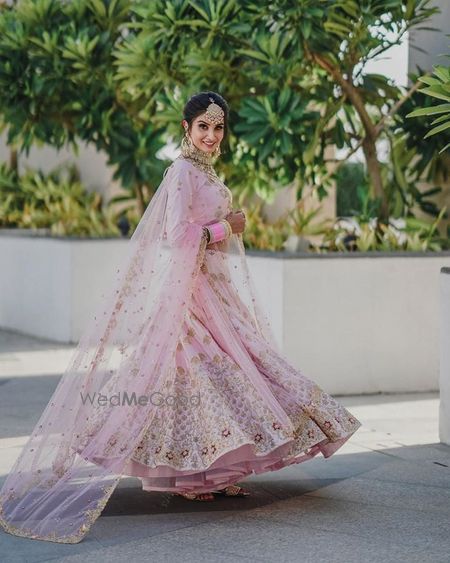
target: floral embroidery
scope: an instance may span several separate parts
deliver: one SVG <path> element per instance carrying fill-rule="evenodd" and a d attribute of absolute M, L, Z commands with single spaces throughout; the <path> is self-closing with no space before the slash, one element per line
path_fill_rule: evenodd
<path fill-rule="evenodd" d="M 290 447 L 285 460 L 301 455 L 320 442 L 339 440 L 355 431 L 360 423 L 338 403 L 271 348 L 263 337 L 253 312 L 245 306 L 232 282 L 228 261 L 223 252 L 207 247 L 198 263 L 199 270 L 219 302 L 227 307 L 231 324 L 265 382 L 286 414 L 290 423 L 282 423 L 267 404 L 264 397 L 251 381 L 246 372 L 223 350 L 208 327 L 210 319 L 207 305 L 210 295 L 203 297 L 203 287 L 196 286 L 193 292 L 191 305 L 184 317 L 180 339 L 176 351 L 176 363 L 172 374 L 164 384 L 161 393 L 175 397 L 173 406 L 160 406 L 131 457 L 137 462 L 155 469 L 159 465 L 167 465 L 181 471 L 204 471 L 221 456 L 251 442 L 256 455 L 264 455 L 289 442 Z M 178 400 L 186 397 L 198 400 L 194 405 Z"/>
<path fill-rule="evenodd" d="M 189 301 L 178 341 L 171 348 L 174 360 L 162 386 L 161 395 L 175 399 L 152 410 L 151 417 L 132 453 L 132 459 L 149 467 L 168 466 L 195 475 L 196 471 L 208 480 L 208 468 L 220 457 L 245 445 L 250 445 L 256 456 L 263 456 L 286 444 L 290 449 L 278 463 L 287 463 L 318 446 L 347 438 L 361 424 L 344 408 L 275 352 L 262 337 L 260 320 L 253 309 L 246 307 L 233 283 L 230 269 L 238 267 L 227 253 L 236 242 L 242 251 L 242 237 L 236 236 L 208 248 L 204 231 L 192 247 L 198 246 L 195 267 L 190 271 Z M 109 318 L 102 319 L 99 345 L 85 361 L 87 373 L 83 379 L 83 389 L 89 390 L 96 366 L 106 374 L 117 357 L 110 355 L 109 346 L 112 342 L 119 355 L 126 355 L 128 346 L 121 343 L 121 333 L 131 332 L 132 323 L 118 321 L 118 312 L 132 314 L 138 311 L 122 310 L 125 297 L 136 291 L 146 291 L 146 284 L 136 287 L 132 284 L 143 270 L 149 241 L 143 236 L 134 260 L 128 265 L 122 289 L 117 296 L 114 310 Z M 54 484 L 71 470 L 66 460 L 76 450 L 85 460 L 83 448 L 107 421 L 100 407 L 95 412 L 80 409 L 80 420 L 84 425 L 73 443 L 64 444 L 53 464 L 53 472 L 45 485 Z M 257 373 L 249 374 L 228 353 L 227 331 L 222 338 L 215 338 L 214 329 L 221 330 L 210 322 L 214 315 L 214 306 L 228 308 L 222 321 L 229 322 L 234 335 L 253 361 L 264 383 L 263 387 L 271 392 L 280 409 L 268 404 L 255 379 Z M 0 498 L 0 522 L 6 530 L 22 536 L 66 543 L 78 543 L 101 512 L 119 479 L 102 489 L 102 498 L 85 514 L 87 518 L 78 530 L 62 538 L 54 534 L 39 536 L 29 530 L 12 527 L 2 518 L 4 497 Z M 195 218 L 198 223 L 224 217 L 231 208 L 231 193 L 221 181 L 215 180 L 208 195 L 210 205 L 192 203 L 189 207 L 193 216 L 201 212 L 204 216 Z M 103 452 L 96 452 L 98 458 L 126 451 L 137 437 L 130 436 L 125 419 L 124 425 L 111 436 Z M 126 371 L 134 377 L 147 377 L 141 361 L 129 361 Z M 150 332 L 159 328 L 151 325 L 149 332 L 145 317 L 133 335 L 152 336 Z M 116 387 L 116 368 L 109 370 L 112 390 Z M 162 363 L 157 363 L 150 368 L 158 373 Z M 215 296 L 218 302 L 208 309 L 208 305 Z M 179 303 L 180 308 L 186 306 L 187 298 Z M 243 283 L 244 294 L 251 285 Z M 280 410 L 284 411 L 286 417 L 280 417 Z M 117 334 L 110 334 L 119 325 Z"/>

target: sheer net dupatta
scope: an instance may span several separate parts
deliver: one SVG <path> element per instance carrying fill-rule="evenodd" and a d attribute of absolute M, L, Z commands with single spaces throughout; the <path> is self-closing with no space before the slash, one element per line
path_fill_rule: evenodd
<path fill-rule="evenodd" d="M 157 402 L 151 400 L 151 395 L 160 392 L 164 382 L 174 377 L 176 347 L 183 320 L 205 252 L 206 242 L 202 226 L 194 222 L 191 214 L 194 179 L 186 174 L 182 161 L 176 160 L 166 171 L 164 177 L 127 246 L 126 255 L 118 265 L 117 277 L 108 289 L 73 353 L 68 367 L 0 491 L 0 522 L 6 532 L 30 538 L 65 543 L 79 543 L 100 514 L 121 477 L 124 466 L 156 412 Z"/>

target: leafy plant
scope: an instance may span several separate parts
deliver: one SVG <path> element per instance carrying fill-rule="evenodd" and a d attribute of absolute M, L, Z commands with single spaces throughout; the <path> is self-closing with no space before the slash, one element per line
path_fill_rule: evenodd
<path fill-rule="evenodd" d="M 449 163 L 450 153 L 441 151 L 441 147 L 448 145 L 450 141 L 450 130 L 447 129 L 424 139 L 432 126 L 434 106 L 434 98 L 418 90 L 407 100 L 396 115 L 391 130 L 396 135 L 404 136 L 407 150 L 414 149 L 414 158 L 410 166 L 417 178 L 423 179 L 431 184 L 445 182 L 449 179 L 450 168 Z M 410 78 L 415 84 L 419 83 L 419 74 L 410 74 Z M 409 115 L 417 112 L 421 113 L 414 119 L 407 119 Z"/>
<path fill-rule="evenodd" d="M 244 244 L 249 248 L 265 250 L 283 250 L 290 236 L 300 237 L 306 240 L 308 236 L 314 236 L 322 234 L 329 228 L 332 221 L 329 219 L 318 222 L 313 222 L 320 211 L 320 207 L 309 210 L 305 210 L 305 201 L 298 201 L 295 208 L 285 213 L 275 221 L 268 221 L 263 212 L 261 202 L 246 209 L 246 228 L 244 232 Z M 310 243 L 310 247 L 314 246 Z"/>
<path fill-rule="evenodd" d="M 154 156 L 164 145 L 163 131 L 155 129 L 148 120 L 139 119 L 138 110 L 133 104 L 125 101 L 124 94 L 116 84 L 113 50 L 125 40 L 124 25 L 132 21 L 131 0 L 75 0 L 71 3 L 60 0 L 20 0 L 11 6 L 1 6 L 0 15 L 0 110 L 2 116 L 3 128 L 7 129 L 7 143 L 28 154 L 30 147 L 34 144 L 44 143 L 58 148 L 69 144 L 77 153 L 79 140 L 90 143 L 108 155 L 108 164 L 114 168 L 114 179 L 119 180 L 124 188 L 134 193 L 141 215 L 161 178 L 165 164 Z"/>
<path fill-rule="evenodd" d="M 358 214 L 362 211 L 364 204 L 364 197 L 369 193 L 369 187 L 365 171 L 364 164 L 360 162 L 345 162 L 339 169 L 336 174 L 336 214 L 340 217 Z"/>
<path fill-rule="evenodd" d="M 117 223 L 117 216 L 110 205 L 104 210 L 102 204 L 102 196 L 96 192 L 88 193 L 80 181 L 75 166 L 59 167 L 47 174 L 29 169 L 21 176 L 7 167 L 3 163 L 0 167 L 0 226 L 6 228 L 48 229 L 49 233 L 55 235 L 98 236 L 119 236 L 120 232 Z"/>
<path fill-rule="evenodd" d="M 434 78 L 426 75 L 419 77 L 419 81 L 428 85 L 418 91 L 438 100 L 444 100 L 446 103 L 431 106 L 417 109 L 407 115 L 406 117 L 438 116 L 431 123 L 432 129 L 428 131 L 424 138 L 425 139 L 448 130 L 450 127 L 450 67 L 445 67 L 441 65 L 434 65 L 433 70 Z M 450 147 L 450 141 L 444 147 L 439 150 L 439 155 Z"/>
<path fill-rule="evenodd" d="M 246 227 L 243 234 L 243 241 L 246 248 L 265 250 L 278 251 L 283 249 L 283 245 L 291 231 L 289 223 L 282 218 L 272 223 L 267 221 L 262 212 L 262 204 L 261 202 L 246 210 Z"/>
<path fill-rule="evenodd" d="M 394 250 L 417 251 L 437 251 L 449 248 L 449 240 L 445 237 L 440 237 L 436 229 L 446 210 L 445 206 L 437 218 L 431 223 L 412 217 L 398 220 L 391 220 L 389 224 L 381 224 L 377 226 L 377 219 L 361 220 L 357 218 L 338 220 L 332 229 L 325 234 L 322 244 L 318 250 L 322 252 L 337 251 L 390 251 Z"/>
<path fill-rule="evenodd" d="M 279 92 L 273 92 L 269 94 L 252 98 L 244 98 L 238 111 L 239 120 L 233 131 L 239 135 L 239 143 L 244 145 L 251 159 L 255 159 L 257 169 L 264 168 L 270 180 L 265 184 L 263 175 L 258 175 L 255 185 L 255 191 L 261 196 L 265 196 L 264 189 L 268 192 L 273 188 L 274 182 L 280 185 L 286 185 L 303 176 L 305 172 L 305 164 L 300 156 L 308 150 L 311 142 L 310 132 L 316 128 L 320 115 L 318 111 L 307 110 L 308 101 L 289 89 L 285 88 Z"/>
<path fill-rule="evenodd" d="M 230 105 L 230 151 L 225 149 L 219 166 L 236 193 L 256 193 L 268 201 L 276 190 L 294 180 L 297 184 L 297 199 L 301 199 L 303 186 L 311 185 L 321 200 L 327 193 L 334 171 L 328 171 L 325 151 L 330 145 L 348 149 L 347 160 L 360 146 L 363 150 L 372 199 L 377 205 L 378 225 L 386 223 L 391 211 L 390 197 L 396 210 L 404 195 L 377 157 L 376 142 L 385 135 L 391 120 L 414 94 L 417 84 L 406 92 L 392 84 L 386 77 L 365 72 L 367 63 L 401 41 L 406 33 L 439 11 L 427 0 L 358 1 L 275 0 L 264 6 L 254 1 L 178 0 L 73 0 L 20 0 L 12 6 L 2 6 L 0 15 L 0 110 L 10 145 L 27 151 L 33 143 L 46 143 L 59 148 L 67 143 L 76 148 L 78 140 L 91 143 L 108 154 L 109 161 L 127 193 L 115 199 L 135 197 L 141 215 L 160 180 L 166 164 L 155 156 L 168 140 L 181 133 L 180 119 L 184 101 L 194 92 L 211 89 L 223 93 Z"/>
<path fill-rule="evenodd" d="M 254 17 L 255 35 L 262 29 L 273 35 L 280 34 L 290 46 L 289 55 L 295 60 L 304 63 L 297 67 L 293 77 L 289 76 L 289 83 L 295 90 L 303 87 L 302 75 L 307 76 L 312 86 L 308 91 L 312 98 L 322 103 L 324 117 L 320 134 L 323 141 L 335 141 L 338 147 L 349 146 L 348 158 L 360 147 L 363 151 L 373 199 L 379 200 L 378 215 L 381 221 L 387 221 L 389 214 L 389 202 L 384 188 L 380 163 L 377 156 L 376 143 L 383 133 L 385 126 L 417 86 L 406 92 L 395 86 L 385 76 L 365 73 L 366 63 L 400 42 L 407 31 L 425 21 L 439 9 L 430 6 L 430 0 L 404 2 L 400 0 L 387 2 L 371 1 L 363 3 L 351 0 L 322 2 L 274 0 L 266 11 L 260 9 L 256 3 L 251 3 L 247 10 Z M 340 116 L 344 110 L 350 128 L 345 128 Z M 336 122 L 335 127 L 330 126 L 331 117 Z M 269 73 L 269 60 L 264 64 Z"/>

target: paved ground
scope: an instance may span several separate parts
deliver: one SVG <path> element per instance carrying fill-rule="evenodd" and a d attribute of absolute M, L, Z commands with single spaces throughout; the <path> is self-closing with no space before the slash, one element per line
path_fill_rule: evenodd
<path fill-rule="evenodd" d="M 352 396 L 339 398 L 364 424 L 350 442 L 331 458 L 320 457 L 283 470 L 252 477 L 242 481 L 252 493 L 252 497 L 235 499 L 220 497 L 213 503 L 195 503 L 168 494 L 142 492 L 139 479 L 124 478 L 114 492 L 101 516 L 81 543 L 69 545 L 19 538 L 0 531 L 0 559 L 3 563 L 58 561 L 87 563 L 93 561 L 124 562 L 230 562 L 241 561 L 323 563 L 450 562 L 450 447 L 438 443 L 438 393 Z M 0 476 L 3 480 L 54 389 L 73 348 L 0 331 Z"/>

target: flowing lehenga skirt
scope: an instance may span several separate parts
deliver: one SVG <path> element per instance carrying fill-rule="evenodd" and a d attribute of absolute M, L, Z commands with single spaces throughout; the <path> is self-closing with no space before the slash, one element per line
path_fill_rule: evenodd
<path fill-rule="evenodd" d="M 160 406 L 124 469 L 123 474 L 141 478 L 143 490 L 154 491 L 191 492 L 211 491 L 235 483 L 246 476 L 275 470 L 310 459 L 319 453 L 328 458 L 341 447 L 361 425 L 353 415 L 316 384 L 297 370 L 261 336 L 242 301 L 231 289 L 223 275 L 212 274 L 202 266 L 190 306 L 186 313 L 176 352 L 176 375 L 151 401 Z M 279 422 L 246 374 L 226 351 L 227 347 L 220 332 L 214 326 L 214 314 L 207 304 L 219 302 L 225 308 L 232 328 L 259 372 L 261 386 L 268 387 L 291 423 L 289 428 Z"/>

